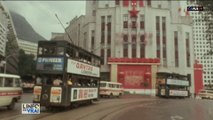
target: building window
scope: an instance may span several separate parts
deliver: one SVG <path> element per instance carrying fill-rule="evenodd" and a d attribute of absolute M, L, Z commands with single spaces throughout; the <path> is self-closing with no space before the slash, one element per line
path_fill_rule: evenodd
<path fill-rule="evenodd" d="M 136 58 L 136 35 L 132 35 L 132 58 Z"/>
<path fill-rule="evenodd" d="M 140 29 L 144 29 L 144 15 L 140 15 Z"/>
<path fill-rule="evenodd" d="M 160 48 L 161 44 L 160 43 L 160 29 L 157 28 L 160 28 L 160 17 L 158 16 L 156 16 L 156 43 L 157 51 L 156 49 L 157 58 L 160 58 L 160 51 L 161 53 Z"/>
<path fill-rule="evenodd" d="M 107 43 L 110 44 L 111 44 L 111 16 L 107 16 L 107 35 L 108 33 L 107 38 Z"/>
<path fill-rule="evenodd" d="M 191 66 L 190 61 L 190 47 L 189 34 L 190 33 L 186 32 L 186 55 L 187 67 L 190 67 Z"/>
<path fill-rule="evenodd" d="M 136 43 L 133 43 L 132 46 L 132 58 L 136 58 Z"/>
<path fill-rule="evenodd" d="M 128 57 L 128 35 L 124 35 L 123 38 L 123 57 Z"/>
<path fill-rule="evenodd" d="M 132 21 L 132 29 L 136 29 L 136 21 Z"/>
<path fill-rule="evenodd" d="M 179 52 L 178 47 L 178 32 L 176 31 L 174 31 L 174 39 L 175 53 L 175 66 L 178 67 L 179 65 L 179 53 L 178 50 Z"/>
<path fill-rule="evenodd" d="M 128 28 L 128 15 L 124 15 L 123 18 L 123 28 Z"/>
<path fill-rule="evenodd" d="M 115 0 L 115 5 L 120 5 L 120 0 Z"/>
<path fill-rule="evenodd" d="M 101 16 L 101 44 L 104 44 L 105 42 L 105 16 Z"/>
<path fill-rule="evenodd" d="M 101 64 L 104 64 L 104 49 L 101 49 L 101 55 L 102 61 L 101 59 Z"/>
<path fill-rule="evenodd" d="M 111 50 L 109 49 L 107 49 L 107 56 L 108 58 L 111 57 Z"/>
<path fill-rule="evenodd" d="M 94 50 L 95 42 L 95 31 L 93 30 L 90 32 L 92 33 L 91 38 L 91 46 L 92 52 Z"/>
<path fill-rule="evenodd" d="M 147 5 L 150 6 L 151 6 L 151 0 L 147 0 Z"/>
<path fill-rule="evenodd" d="M 166 66 L 167 66 L 167 48 L 166 45 L 167 47 L 166 34 L 166 28 L 165 30 L 166 26 L 166 17 L 162 17 L 162 25 L 163 31 L 162 29 L 163 35 L 163 65 Z"/>
<path fill-rule="evenodd" d="M 145 37 L 146 36 L 142 35 L 140 37 L 140 44 L 141 42 L 140 47 L 140 58 L 145 58 Z"/>
<path fill-rule="evenodd" d="M 92 14 L 94 15 L 92 16 L 96 16 L 96 10 L 93 10 Z"/>

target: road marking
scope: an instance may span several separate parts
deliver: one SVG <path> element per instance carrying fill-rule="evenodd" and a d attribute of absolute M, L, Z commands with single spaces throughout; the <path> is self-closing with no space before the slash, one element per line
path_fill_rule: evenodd
<path fill-rule="evenodd" d="M 182 117 L 177 115 L 175 116 L 171 116 L 171 120 L 182 120 L 184 118 Z"/>

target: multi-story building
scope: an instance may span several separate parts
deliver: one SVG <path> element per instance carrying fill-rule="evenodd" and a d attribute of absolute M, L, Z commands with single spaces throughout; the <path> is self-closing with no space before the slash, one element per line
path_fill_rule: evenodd
<path fill-rule="evenodd" d="M 0 1 L 0 57 L 1 61 L 5 56 L 5 53 L 6 43 L 8 40 L 7 41 L 7 37 L 8 27 L 7 29 L 8 23 L 8 16 L 7 12 L 6 12 L 4 7 L 2 3 Z"/>
<path fill-rule="evenodd" d="M 131 92 L 137 92 L 141 93 L 145 89 L 142 85 L 143 82 L 147 80 L 149 84 L 148 91 L 153 94 L 155 93 L 156 72 L 172 72 L 185 75 L 189 74 L 191 77 L 192 86 L 191 88 L 192 94 L 194 89 L 193 87 L 194 71 L 193 67 L 194 63 L 194 52 L 192 35 L 192 21 L 191 17 L 181 15 L 184 14 L 188 14 L 187 12 L 179 13 L 179 9 L 182 4 L 178 1 L 153 1 L 149 0 L 145 1 L 141 0 L 137 1 L 135 0 L 129 1 L 116 0 L 114 1 L 86 1 L 86 14 L 84 18 L 84 26 L 80 30 L 73 27 L 78 25 L 79 22 L 72 23 L 68 28 L 76 32 L 80 31 L 80 40 L 78 36 L 72 36 L 75 44 L 80 41 L 79 45 L 96 54 L 101 56 L 103 59 L 101 69 L 101 74 L 102 80 L 108 80 L 122 82 L 125 89 Z M 113 58 L 120 58 L 120 62 L 113 60 Z M 149 76 L 149 80 L 145 78 Z M 160 62 L 156 59 L 160 59 Z"/>
<path fill-rule="evenodd" d="M 206 16 L 203 16 L 207 14 L 204 14 L 205 10 L 205 6 L 202 7 L 204 7 L 204 11 L 190 11 L 190 16 L 192 16 L 193 22 L 193 31 L 194 49 L 195 59 L 200 63 L 203 65 L 203 82 L 206 87 L 210 84 L 213 84 L 213 63 L 212 58 L 213 60 L 213 55 L 210 55 L 208 54 L 212 48 L 211 46 L 212 43 L 213 46 L 213 41 L 211 41 L 212 42 L 211 45 L 209 40 L 208 41 L 207 35 L 208 37 L 209 33 L 207 33 L 208 26 L 211 21 L 210 20 L 212 19 L 205 19 Z M 200 6 L 195 3 L 188 3 L 189 6 Z M 213 35 L 210 35 L 211 37 L 209 38 L 213 38 Z M 213 29 L 211 28 L 210 28 L 212 32 Z M 213 18 L 213 17 L 208 16 L 208 17 Z"/>
<path fill-rule="evenodd" d="M 65 35 L 64 34 L 66 33 L 58 33 L 52 32 L 51 35 L 51 40 L 61 40 L 59 39 L 63 40 Z"/>
<path fill-rule="evenodd" d="M 20 39 L 18 40 L 19 48 L 24 50 L 26 54 L 31 54 L 35 56 L 36 59 L 37 55 L 37 50 L 38 44 L 33 42 L 28 41 Z"/>
<path fill-rule="evenodd" d="M 11 17 L 10 13 L 9 12 L 3 4 L 3 2 L 0 2 L 0 21 L 1 25 L 0 32 L 1 30 L 0 35 L 1 33 L 0 51 L 3 50 L 0 54 L 4 53 L 3 54 L 3 59 L 1 59 L 1 63 L 3 63 L 3 66 L 1 68 L 1 72 L 11 73 L 14 74 L 18 74 L 18 50 L 17 37 Z M 2 33 L 4 34 L 1 34 Z"/>

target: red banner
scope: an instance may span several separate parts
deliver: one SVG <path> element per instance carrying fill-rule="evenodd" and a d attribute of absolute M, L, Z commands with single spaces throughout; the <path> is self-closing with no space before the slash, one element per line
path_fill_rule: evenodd
<path fill-rule="evenodd" d="M 118 65 L 118 82 L 122 83 L 123 84 L 123 88 L 130 89 L 151 89 L 151 76 L 152 76 L 151 73 L 151 66 L 149 65 L 133 66 L 135 65 Z M 150 75 L 148 75 L 149 73 Z"/>

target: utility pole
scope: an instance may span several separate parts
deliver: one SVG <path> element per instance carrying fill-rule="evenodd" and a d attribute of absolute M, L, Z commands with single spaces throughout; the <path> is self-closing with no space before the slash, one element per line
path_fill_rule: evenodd
<path fill-rule="evenodd" d="M 64 26 L 58 17 L 56 13 L 55 15 L 56 17 L 65 31 L 68 36 L 68 37 L 70 40 L 73 45 L 74 43 L 70 36 L 66 30 Z"/>

